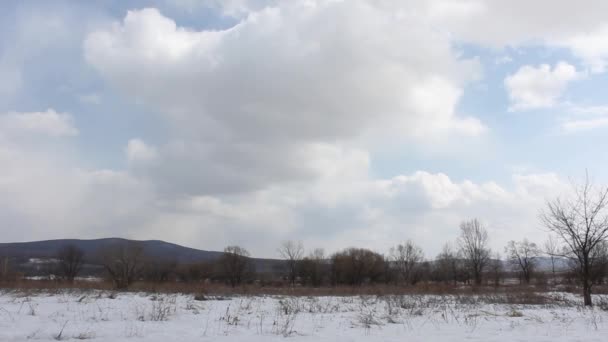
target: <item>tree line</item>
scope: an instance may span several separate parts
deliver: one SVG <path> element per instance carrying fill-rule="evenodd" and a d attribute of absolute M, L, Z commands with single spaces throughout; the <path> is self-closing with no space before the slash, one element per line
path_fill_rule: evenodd
<path fill-rule="evenodd" d="M 608 216 L 606 212 L 608 205 L 608 187 L 594 187 L 587 176 L 583 185 L 574 185 L 570 196 L 549 201 L 540 216 L 549 236 L 542 246 L 527 239 L 508 242 L 504 249 L 504 259 L 497 250 L 492 252 L 489 246 L 488 230 L 478 218 L 461 222 L 458 240 L 446 244 L 435 258 L 427 260 L 421 247 L 411 240 L 396 245 L 384 254 L 364 248 L 350 247 L 326 256 L 324 249 L 315 249 L 307 253 L 300 241 L 284 241 L 277 250 L 282 260 L 269 272 L 259 272 L 247 249 L 239 246 L 228 246 L 217 260 L 181 265 L 174 261 L 151 258 L 145 255 L 143 247 L 136 242 L 128 242 L 107 247 L 100 251 L 99 259 L 108 277 L 118 289 L 127 288 L 136 281 L 222 282 L 234 287 L 249 283 L 257 283 L 261 285 L 318 286 L 385 284 L 413 286 L 421 282 L 480 285 L 486 284 L 499 285 L 507 273 L 518 278 L 525 284 L 530 284 L 534 277 L 544 280 L 545 272 L 537 272 L 539 257 L 544 256 L 550 261 L 552 278 L 556 278 L 556 262 L 563 259 L 568 262 L 569 270 L 561 274 L 562 279 L 576 281 L 581 285 L 585 305 L 592 305 L 591 297 L 593 285 L 603 283 L 608 273 Z M 66 246 L 57 253 L 56 273 L 69 282 L 73 282 L 84 264 L 84 252 L 75 246 Z M 0 279 L 7 274 L 5 261 L 0 268 Z"/>

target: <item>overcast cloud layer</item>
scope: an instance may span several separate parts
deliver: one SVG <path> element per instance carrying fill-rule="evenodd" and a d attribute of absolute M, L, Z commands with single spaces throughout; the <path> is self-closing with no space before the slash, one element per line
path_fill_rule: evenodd
<path fill-rule="evenodd" d="M 537 215 L 546 200 L 567 191 L 570 178 L 581 178 L 586 167 L 602 183 L 608 167 L 603 158 L 608 122 L 608 101 L 601 89 L 608 89 L 608 4 L 604 1 L 481 1 L 266 1 L 158 0 L 145 5 L 138 0 L 105 4 L 31 1 L 3 4 L 0 45 L 0 222 L 3 242 L 58 238 L 91 238 L 115 236 L 140 239 L 161 239 L 201 249 L 218 250 L 229 244 L 240 244 L 257 256 L 276 257 L 276 247 L 284 239 L 300 239 L 309 248 L 323 247 L 330 251 L 351 246 L 365 246 L 384 253 L 394 244 L 411 237 L 433 257 L 444 242 L 455 239 L 460 221 L 478 216 L 489 228 L 492 247 L 499 252 L 509 239 L 545 240 Z"/>

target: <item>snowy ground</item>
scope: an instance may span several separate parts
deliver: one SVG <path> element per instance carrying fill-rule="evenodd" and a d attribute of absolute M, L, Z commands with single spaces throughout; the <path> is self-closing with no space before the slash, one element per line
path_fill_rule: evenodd
<path fill-rule="evenodd" d="M 139 293 L 125 293 L 111 294 L 106 291 L 26 294 L 13 292 L 0 292 L 0 341 L 91 339 L 101 341 L 305 341 L 506 341 L 606 341 L 608 334 L 608 312 L 599 308 L 583 309 L 579 304 L 580 298 L 567 294 L 552 294 L 552 304 L 532 305 L 490 304 L 502 301 L 494 295 L 475 298 L 468 296 L 299 297 L 243 297 L 197 301 L 190 295 L 159 295 Z"/>

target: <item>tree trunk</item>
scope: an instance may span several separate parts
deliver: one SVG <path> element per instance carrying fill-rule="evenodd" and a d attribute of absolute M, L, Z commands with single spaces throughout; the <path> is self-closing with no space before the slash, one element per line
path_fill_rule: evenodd
<path fill-rule="evenodd" d="M 592 306 L 591 293 L 591 284 L 590 284 L 588 279 L 585 279 L 583 282 L 583 290 L 584 302 L 584 306 Z"/>
<path fill-rule="evenodd" d="M 476 264 L 473 268 L 473 276 L 475 285 L 479 285 L 478 286 L 482 284 L 482 270 L 480 266 L 481 265 Z"/>
<path fill-rule="evenodd" d="M 583 256 L 582 274 L 583 292 L 584 302 L 584 306 L 592 306 L 591 291 L 591 286 L 592 286 L 590 274 L 591 274 L 588 253 Z"/>

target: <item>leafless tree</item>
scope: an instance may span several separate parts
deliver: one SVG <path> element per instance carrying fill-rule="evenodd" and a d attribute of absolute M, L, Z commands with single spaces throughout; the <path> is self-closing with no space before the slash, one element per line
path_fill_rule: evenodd
<path fill-rule="evenodd" d="M 75 278 L 81 270 L 84 262 L 84 251 L 76 246 L 71 244 L 62 247 L 57 253 L 58 267 L 60 272 L 64 279 L 71 283 L 73 282 Z"/>
<path fill-rule="evenodd" d="M 340 252 L 335 253 L 331 258 L 332 276 L 332 280 L 334 284 L 345 284 L 361 286 L 366 281 L 374 282 L 380 279 L 384 273 L 385 267 L 385 261 L 382 255 L 367 249 L 359 248 L 348 248 Z"/>
<path fill-rule="evenodd" d="M 482 278 L 484 269 L 487 265 L 489 259 L 490 251 L 488 247 L 488 235 L 486 230 L 478 219 L 472 219 L 472 220 L 462 222 L 460 226 L 460 236 L 458 240 L 461 253 L 472 275 L 476 285 L 480 285 L 482 282 Z"/>
<path fill-rule="evenodd" d="M 493 279 L 494 286 L 497 287 L 499 286 L 503 273 L 503 264 L 500 253 L 496 252 L 493 256 L 489 262 L 489 272 Z"/>
<path fill-rule="evenodd" d="M 505 251 L 511 264 L 519 269 L 524 280 L 528 285 L 530 282 L 531 276 L 534 270 L 536 262 L 536 258 L 541 254 L 540 250 L 536 244 L 525 239 L 518 242 L 510 240 L 505 248 Z"/>
<path fill-rule="evenodd" d="M 1 256 L 0 254 L 0 281 L 9 279 L 10 270 L 10 266 L 9 259 L 7 256 Z"/>
<path fill-rule="evenodd" d="M 541 220 L 548 229 L 559 237 L 566 247 L 564 255 L 572 259 L 576 265 L 578 275 L 583 287 L 584 306 L 592 306 L 591 296 L 592 290 L 592 271 L 597 260 L 594 256 L 596 249 L 605 241 L 608 234 L 608 187 L 595 187 L 590 180 L 587 173 L 584 183 L 579 185 L 573 184 L 573 190 L 570 196 L 564 199 L 560 198 L 548 202 L 546 208 L 541 214 Z"/>
<path fill-rule="evenodd" d="M 103 247 L 100 253 L 103 266 L 117 289 L 122 289 L 127 288 L 142 275 L 144 268 L 144 264 L 145 258 L 143 245 L 138 242 L 129 241 L 114 244 Z"/>
<path fill-rule="evenodd" d="M 290 283 L 293 287 L 295 284 L 298 273 L 298 267 L 300 262 L 304 256 L 304 249 L 303 245 L 301 241 L 293 241 L 289 240 L 283 242 L 278 250 L 280 255 L 286 262 L 287 272 L 287 276 Z"/>
<path fill-rule="evenodd" d="M 608 273 L 608 241 L 602 241 L 594 250 L 591 257 L 594 261 L 591 273 L 591 280 L 593 284 L 600 284 L 604 283 L 604 279 Z"/>
<path fill-rule="evenodd" d="M 144 272 L 143 277 L 146 281 L 150 281 L 160 283 L 168 281 L 172 276 L 176 274 L 179 268 L 178 262 L 174 258 L 166 257 L 156 257 L 154 258 L 147 258 L 145 261 Z"/>
<path fill-rule="evenodd" d="M 229 246 L 224 249 L 224 252 L 219 261 L 222 272 L 229 283 L 233 287 L 241 285 L 252 266 L 249 256 L 250 256 L 249 252 L 245 249 L 239 246 Z"/>
<path fill-rule="evenodd" d="M 300 272 L 303 278 L 313 286 L 317 287 L 321 285 L 323 281 L 324 270 L 325 271 L 327 267 L 326 263 L 324 250 L 321 248 L 316 248 L 307 256 L 303 258 L 301 263 Z"/>
<path fill-rule="evenodd" d="M 560 254 L 561 256 L 560 249 L 560 248 L 554 236 L 550 234 L 544 244 L 544 253 L 549 256 L 551 264 L 552 270 L 552 275 L 553 281 L 555 281 L 555 277 L 556 271 L 555 267 L 556 259 Z"/>
<path fill-rule="evenodd" d="M 446 243 L 443 247 L 441 252 L 436 258 L 435 263 L 436 271 L 438 274 L 438 279 L 447 283 L 451 281 L 456 284 L 458 277 L 458 269 L 459 261 L 457 257 L 457 254 L 453 247 L 450 243 Z"/>
<path fill-rule="evenodd" d="M 409 240 L 404 243 L 390 249 L 390 257 L 396 268 L 399 275 L 400 280 L 408 284 L 414 284 L 420 279 L 420 265 L 424 258 L 424 255 L 422 249 Z"/>

